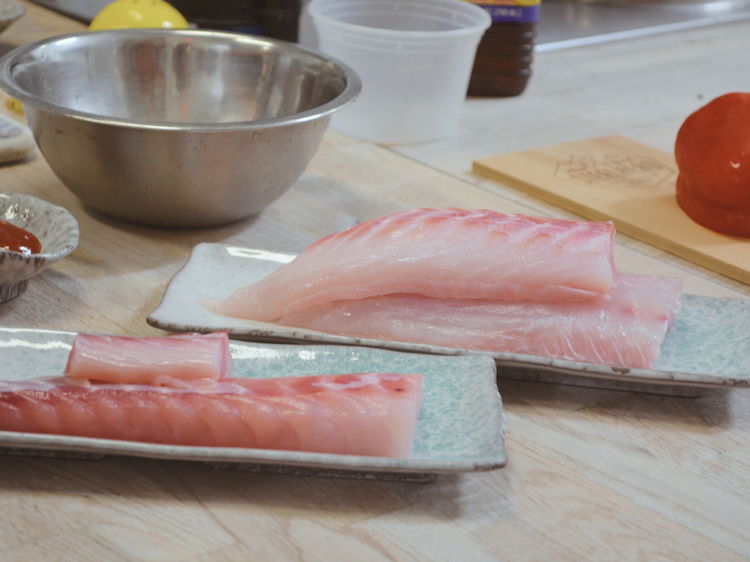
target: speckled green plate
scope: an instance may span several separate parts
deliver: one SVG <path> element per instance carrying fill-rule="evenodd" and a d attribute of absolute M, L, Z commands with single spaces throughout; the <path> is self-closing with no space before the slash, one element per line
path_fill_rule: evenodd
<path fill-rule="evenodd" d="M 504 445 L 505 417 L 497 388 L 494 362 L 488 357 L 440 357 L 382 350 L 334 346 L 279 345 L 232 342 L 230 348 L 234 364 L 233 377 L 251 377 L 300 376 L 324 373 L 332 374 L 371 371 L 406 373 L 420 372 L 425 376 L 423 404 L 418 417 L 417 434 L 412 456 L 402 459 L 251 449 L 174 446 L 112 440 L 0 431 L 0 446 L 7 452 L 49 451 L 54 450 L 71 453 L 113 454 L 164 459 L 202 461 L 214 463 L 241 463 L 244 469 L 299 473 L 313 473 L 334 476 L 423 480 L 439 473 L 491 470 L 506 465 L 506 455 Z M 64 369 L 75 333 L 66 332 L 0 328 L 0 380 L 17 380 L 60 375 Z"/>
<path fill-rule="evenodd" d="M 292 259 L 293 255 L 215 244 L 200 244 L 194 248 L 188 261 L 172 280 L 166 290 L 161 303 L 147 320 L 151 325 L 174 331 L 209 331 L 226 328 L 232 337 L 260 341 L 287 341 L 344 344 L 395 349 L 434 354 L 465 354 L 489 356 L 497 361 L 499 376 L 508 376 L 654 392 L 656 387 L 674 389 L 676 393 L 690 387 L 727 387 L 750 386 L 750 300 L 702 297 L 695 295 L 685 295 L 677 321 L 665 339 L 660 357 L 652 369 L 633 369 L 508 353 L 494 353 L 390 341 L 347 337 L 276 325 L 221 316 L 200 305 L 204 300 L 225 298 L 234 290 L 259 280 Z M 549 377 L 539 377 L 539 372 Z"/>

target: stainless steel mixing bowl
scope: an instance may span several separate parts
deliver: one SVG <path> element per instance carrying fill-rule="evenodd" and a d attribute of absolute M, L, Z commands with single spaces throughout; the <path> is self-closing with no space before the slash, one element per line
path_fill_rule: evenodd
<path fill-rule="evenodd" d="M 144 224 L 174 227 L 213 226 L 256 214 L 286 191 L 299 178 L 318 146 L 332 113 L 349 104 L 361 89 L 359 79 L 348 66 L 290 43 L 232 33 L 193 30 L 129 29 L 64 35 L 20 47 L 0 59 L 0 87 L 21 101 L 40 150 L 61 181 L 87 205 L 107 215 Z"/>

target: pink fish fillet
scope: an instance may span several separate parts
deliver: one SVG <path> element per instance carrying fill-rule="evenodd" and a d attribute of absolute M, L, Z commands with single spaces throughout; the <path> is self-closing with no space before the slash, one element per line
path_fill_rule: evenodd
<path fill-rule="evenodd" d="M 268 379 L 227 378 L 211 390 L 179 389 L 141 385 L 103 384 L 70 384 L 67 378 L 18 382 L 0 382 L 0 430 L 52 434 L 180 445 L 277 449 L 370 456 L 403 457 L 409 454 L 413 444 L 422 394 L 422 374 L 361 373 Z"/>
<path fill-rule="evenodd" d="M 238 290 L 223 301 L 204 304 L 220 314 L 262 321 L 272 321 L 296 311 L 333 301 L 354 300 L 395 293 L 417 294 L 437 298 L 466 298 L 499 300 L 572 301 L 596 300 L 607 294 L 613 283 L 615 270 L 612 253 L 614 230 L 612 223 L 564 220 L 504 214 L 486 210 L 471 211 L 456 209 L 419 209 L 374 219 L 315 242 L 292 261 L 253 285 Z"/>
<path fill-rule="evenodd" d="M 101 382 L 181 387 L 208 387 L 228 375 L 232 365 L 227 332 L 217 332 L 210 334 L 184 334 L 169 336 L 143 337 L 108 336 L 79 334 L 74 341 L 64 374 L 72 379 Z"/>
<path fill-rule="evenodd" d="M 333 334 L 479 350 L 516 353 L 633 368 L 649 368 L 659 354 L 662 342 L 678 311 L 681 291 L 680 279 L 629 275 L 622 275 L 612 291 L 610 299 L 597 302 L 563 303 L 508 302 L 457 299 L 441 300 L 412 295 L 395 295 L 355 301 L 341 301 L 298 312 L 284 317 L 278 323 Z"/>

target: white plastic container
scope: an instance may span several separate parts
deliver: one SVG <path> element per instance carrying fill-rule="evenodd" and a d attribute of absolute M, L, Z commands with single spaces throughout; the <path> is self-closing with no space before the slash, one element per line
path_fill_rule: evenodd
<path fill-rule="evenodd" d="M 314 0 L 307 6 L 316 31 L 318 49 L 351 65 L 362 79 L 362 93 L 353 105 L 333 116 L 331 126 L 352 136 L 384 144 L 422 142 L 450 135 L 456 130 L 460 111 L 465 98 L 476 49 L 480 39 L 491 23 L 488 13 L 480 7 L 461 0 Z"/>

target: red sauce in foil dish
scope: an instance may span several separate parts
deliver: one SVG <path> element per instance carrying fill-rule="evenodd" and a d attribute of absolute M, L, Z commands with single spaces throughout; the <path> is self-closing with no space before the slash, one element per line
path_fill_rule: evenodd
<path fill-rule="evenodd" d="M 33 254 L 38 254 L 41 250 L 41 244 L 35 235 L 22 228 L 5 221 L 0 220 L 0 249 L 17 252 L 28 255 Z"/>

